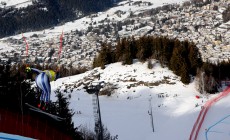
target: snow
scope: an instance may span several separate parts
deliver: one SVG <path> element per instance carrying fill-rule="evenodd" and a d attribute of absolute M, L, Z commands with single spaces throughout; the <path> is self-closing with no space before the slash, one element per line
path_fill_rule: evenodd
<path fill-rule="evenodd" d="M 7 4 L 5 5 L 6 7 L 15 6 L 17 8 L 23 7 L 27 7 L 28 5 L 32 5 L 32 0 L 0 0 L 0 3 L 5 3 Z M 1 7 L 1 4 L 0 5 Z"/>
<path fill-rule="evenodd" d="M 8 51 L 9 52 L 13 50 L 14 50 L 14 48 L 7 45 L 7 44 L 0 41 L 0 53 L 7 52 Z"/>
<path fill-rule="evenodd" d="M 54 28 L 47 29 L 39 31 L 32 32 L 28 32 L 24 33 L 25 38 L 26 37 L 29 37 L 34 34 L 43 34 L 47 35 L 41 39 L 44 40 L 54 38 L 60 35 L 62 31 L 67 32 L 69 32 L 77 30 L 85 30 L 90 26 L 89 23 L 94 22 L 96 21 L 97 23 L 100 21 L 104 20 L 105 18 L 114 19 L 117 21 L 121 21 L 125 19 L 130 15 L 130 13 L 131 9 L 134 14 L 140 12 L 140 11 L 155 8 L 166 4 L 177 3 L 181 3 L 185 1 L 186 0 L 163 0 L 159 1 L 147 0 L 142 0 L 142 2 L 150 2 L 154 5 L 149 6 L 141 5 L 142 6 L 134 5 L 130 5 L 129 7 L 128 0 L 124 0 L 126 1 L 119 2 L 117 6 L 107 10 L 108 11 L 100 12 L 97 14 L 98 16 L 93 18 L 93 21 L 91 21 L 91 17 L 89 16 L 78 19 L 74 21 L 68 22 L 63 25 L 59 26 L 55 26 Z M 119 18 L 115 13 L 118 11 L 122 11 L 125 13 L 120 16 Z M 21 38 L 21 34 L 19 34 L 15 36 L 12 37 L 17 39 Z M 132 3 L 133 3 L 140 0 L 133 0 Z M 22 0 L 19 2 L 24 2 L 27 0 Z M 15 3 L 12 4 L 16 4 L 16 1 Z M 1 3 L 2 0 L 0 0 Z M 8 1 L 12 2 L 10 0 Z"/>
<path fill-rule="evenodd" d="M 91 82 L 95 82 L 99 79 L 94 79 L 95 75 L 100 74 L 100 81 L 105 81 L 105 83 L 111 83 L 116 84 L 118 88 L 112 96 L 99 96 L 100 102 L 102 121 L 113 136 L 118 135 L 118 140 L 126 140 L 130 139 L 135 140 L 149 140 L 153 139 L 166 140 L 170 139 L 181 140 L 188 139 L 194 124 L 196 120 L 202 105 L 210 98 L 214 97 L 216 95 L 204 96 L 199 94 L 195 87 L 195 81 L 188 85 L 183 84 L 178 80 L 181 79 L 166 68 L 162 68 L 157 62 L 153 60 L 154 65 L 153 69 L 147 69 L 147 63 L 141 63 L 137 61 L 133 64 L 124 66 L 118 63 L 107 65 L 104 70 L 97 68 L 82 74 L 74 76 L 63 78 L 51 83 L 52 88 L 52 92 L 59 88 L 63 91 L 66 84 L 70 86 L 66 95 L 71 94 L 70 106 L 75 112 L 73 118 L 75 126 L 80 128 L 84 126 L 94 131 L 94 122 L 92 100 L 92 95 L 88 94 L 83 88 L 83 85 L 79 85 L 75 89 L 72 85 L 78 85 L 82 80 L 87 84 L 87 79 L 91 79 Z M 228 99 L 224 99 L 219 102 L 208 112 L 200 133 L 199 140 L 205 140 L 205 129 L 209 127 L 225 116 L 230 114 L 229 108 Z M 150 99 L 152 99 L 151 104 L 152 104 L 154 127 L 155 131 L 154 133 L 151 127 L 151 123 L 149 113 L 148 115 Z M 140 82 L 155 83 L 161 81 L 161 84 L 153 86 L 145 86 L 143 83 L 130 88 L 126 88 L 131 84 Z M 227 127 L 229 128 L 230 126 L 222 123 L 220 131 L 225 133 L 229 133 Z M 214 139 L 219 136 L 214 134 L 216 133 L 209 132 L 209 137 Z M 222 135 L 220 136 L 222 140 L 229 139 L 230 135 Z M 56 100 L 55 94 L 52 93 L 52 100 Z M 164 95 L 164 98 L 158 98 L 159 94 Z M 169 81 L 166 83 L 175 83 L 173 84 L 166 84 L 165 78 Z M 135 78 L 135 82 L 130 81 L 131 78 Z M 202 96 L 197 100 L 196 95 Z M 73 89 L 73 93 L 69 92 L 72 87 Z M 194 106 L 198 103 L 198 107 Z"/>
<path fill-rule="evenodd" d="M 112 96 L 100 96 L 100 103 L 102 119 L 103 124 L 106 126 L 113 136 L 118 135 L 118 140 L 150 140 L 154 139 L 159 140 L 184 140 L 188 139 L 194 124 L 196 120 L 202 105 L 209 99 L 214 97 L 216 95 L 205 96 L 198 93 L 194 82 L 188 85 L 185 85 L 180 82 L 180 77 L 174 75 L 171 71 L 166 68 L 162 68 L 157 62 L 153 60 L 154 65 L 153 69 L 147 69 L 147 63 L 141 63 L 137 61 L 133 64 L 124 66 L 119 63 L 108 65 L 103 71 L 99 68 L 94 69 L 85 73 L 69 77 L 61 78 L 56 81 L 51 83 L 52 89 L 52 100 L 56 100 L 54 91 L 60 87 L 63 92 L 65 85 L 69 84 L 74 89 L 72 93 L 68 87 L 68 92 L 65 96 L 71 95 L 70 104 L 70 108 L 74 110 L 75 114 L 73 117 L 74 125 L 80 128 L 85 126 L 93 131 L 94 129 L 94 119 L 92 101 L 92 95 L 90 95 L 83 89 L 83 85 L 80 85 L 75 88 L 71 85 L 77 85 L 81 82 L 87 82 L 87 77 L 92 78 L 91 82 L 99 79 L 94 79 L 94 75 L 100 74 L 100 81 L 116 84 L 118 88 Z M 98 14 L 98 17 L 92 19 L 97 22 L 107 18 L 119 20 L 124 20 L 129 14 L 131 8 L 134 14 L 144 9 L 150 9 L 167 3 L 182 2 L 185 0 L 163 0 L 159 1 L 147 0 L 141 0 L 154 3 L 150 6 L 122 5 L 128 1 L 119 2 L 118 6 Z M 223 118 L 230 114 L 230 106 L 229 104 L 230 96 L 216 103 L 208 112 L 200 132 L 199 140 L 205 140 L 205 130 Z M 86 17 L 67 23 L 61 26 L 57 26 L 52 29 L 46 29 L 41 31 L 24 33 L 25 38 L 35 34 L 45 34 L 44 40 L 60 35 L 62 31 L 69 32 L 72 30 L 86 30 L 91 21 L 91 17 Z M 214 140 L 218 139 L 225 140 L 230 140 L 229 131 L 229 118 L 227 118 L 224 123 L 220 123 L 211 129 L 222 133 L 208 132 L 209 140 Z M 152 106 L 154 126 L 155 132 L 152 131 L 150 117 L 148 113 L 149 109 L 149 102 L 150 98 Z M 27 1 L 25 0 L 7 0 L 7 6 L 18 4 Z M 12 49 L 5 44 L 0 42 L 0 50 L 8 48 L 7 51 Z M 119 17 L 114 13 L 119 10 L 120 10 L 126 13 Z M 13 38 L 22 38 L 21 33 Z M 133 87 L 127 89 L 131 84 L 138 84 Z M 157 97 L 163 93 L 164 98 L 159 98 Z M 200 95 L 200 99 L 195 98 L 196 95 Z M 131 78 L 136 80 L 132 82 Z M 151 83 L 149 86 L 145 83 Z M 198 107 L 194 106 L 198 103 Z M 76 113 L 80 111 L 82 113 Z"/>
<path fill-rule="evenodd" d="M 230 109 L 229 101 L 230 97 L 228 96 L 225 98 L 224 98 L 212 106 L 207 114 L 207 116 L 202 127 L 201 126 L 201 131 L 199 137 L 198 135 L 198 139 L 205 139 L 205 129 L 206 129 L 212 126 L 219 121 L 224 118 L 230 115 L 229 107 Z M 230 119 L 229 117 L 227 118 L 213 127 L 212 128 L 208 133 L 208 139 L 211 140 L 219 139 L 224 140 L 228 140 L 230 137 L 229 133 L 230 123 L 229 124 Z"/>

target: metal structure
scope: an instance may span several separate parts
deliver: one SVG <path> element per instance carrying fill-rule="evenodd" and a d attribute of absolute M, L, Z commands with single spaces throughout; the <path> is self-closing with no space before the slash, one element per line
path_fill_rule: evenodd
<path fill-rule="evenodd" d="M 104 86 L 104 82 L 96 82 L 92 84 L 91 85 L 86 87 L 86 91 L 90 94 L 93 94 L 92 102 L 93 106 L 93 109 L 95 121 L 95 128 L 96 136 L 96 140 L 103 140 L 103 128 L 101 118 L 100 106 L 99 99 L 98 95 L 101 88 Z"/>

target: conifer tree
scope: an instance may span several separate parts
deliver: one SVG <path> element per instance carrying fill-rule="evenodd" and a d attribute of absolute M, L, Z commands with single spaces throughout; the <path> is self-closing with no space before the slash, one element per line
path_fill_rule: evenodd
<path fill-rule="evenodd" d="M 74 112 L 70 109 L 69 108 L 69 103 L 70 105 L 69 98 L 67 97 L 65 97 L 63 93 L 59 90 L 59 89 L 55 91 L 57 99 L 56 106 L 57 107 L 56 110 L 59 116 L 66 119 L 65 120 L 63 123 L 64 126 L 62 126 L 66 132 L 67 133 L 71 135 L 74 139 L 78 139 L 80 140 L 80 138 L 81 138 L 77 132 L 77 130 L 74 126 L 73 121 L 72 123 L 72 118 L 74 114 Z"/>
<path fill-rule="evenodd" d="M 147 67 L 150 69 L 154 68 L 153 67 L 153 65 L 151 59 L 148 59 Z"/>
<path fill-rule="evenodd" d="M 131 53 L 132 51 L 131 52 L 131 47 L 129 44 L 128 47 L 127 45 L 123 54 L 123 64 L 128 64 L 129 65 L 133 63 L 133 58 Z"/>
<path fill-rule="evenodd" d="M 186 63 L 183 63 L 180 71 L 181 71 L 180 77 L 181 75 L 181 81 L 185 84 L 189 84 L 190 82 L 189 72 L 188 67 Z"/>
<path fill-rule="evenodd" d="M 190 43 L 189 46 L 189 54 L 188 56 L 190 64 L 191 65 L 190 72 L 192 75 L 196 75 L 197 69 L 201 67 L 202 63 L 201 56 L 198 49 L 196 47 L 193 43 Z"/>
<path fill-rule="evenodd" d="M 173 42 L 169 39 L 165 37 L 162 37 L 161 41 L 162 41 L 161 45 L 162 43 L 161 51 L 162 49 L 160 56 L 161 54 L 160 61 L 163 65 L 168 65 L 169 62 L 172 55 L 174 45 L 173 47 L 173 43 L 170 42 Z"/>
<path fill-rule="evenodd" d="M 22 75 L 21 71 L 23 71 L 23 68 L 19 66 L 15 67 L 11 67 L 10 63 L 5 65 L 0 65 L 0 85 L 1 83 L 0 90 L 0 107 L 3 107 L 8 108 L 12 110 L 17 111 L 21 110 L 22 104 L 24 107 L 24 103 L 27 102 L 29 97 L 32 97 L 29 99 L 34 99 L 35 92 L 34 91 L 31 87 L 31 83 L 29 81 L 25 81 L 25 75 Z M 26 99 L 25 96 L 25 95 L 28 95 Z"/>
<path fill-rule="evenodd" d="M 179 75 L 180 74 L 180 70 L 182 65 L 183 57 L 182 58 L 181 53 L 179 47 L 175 47 L 177 48 L 174 48 L 172 56 L 170 60 L 170 68 L 175 74 Z"/>
<path fill-rule="evenodd" d="M 138 50 L 137 54 L 137 58 L 141 61 L 146 61 L 146 59 L 152 56 L 152 46 L 153 46 L 151 37 L 144 37 L 146 36 L 142 37 L 138 40 L 137 45 L 137 50 Z"/>
<path fill-rule="evenodd" d="M 118 41 L 118 43 L 116 47 L 116 51 L 115 51 L 116 53 L 115 57 L 116 55 L 116 61 L 122 61 L 123 59 L 123 54 L 125 50 L 126 45 L 127 47 L 127 42 L 126 38 L 121 39 L 123 40 Z"/>
<path fill-rule="evenodd" d="M 135 42 L 137 42 L 133 36 L 130 40 L 129 47 L 130 45 L 131 55 L 132 59 L 135 59 L 137 54 L 137 50 L 138 52 L 137 47 L 137 43 Z"/>

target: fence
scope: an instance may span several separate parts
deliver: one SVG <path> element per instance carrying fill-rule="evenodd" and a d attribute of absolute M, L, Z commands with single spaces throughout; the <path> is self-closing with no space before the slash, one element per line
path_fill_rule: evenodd
<path fill-rule="evenodd" d="M 34 115 L 28 114 L 20 115 L 22 114 L 16 113 L 5 109 L 1 109 L 0 107 L 0 132 L 2 132 L 19 135 L 32 138 L 43 140 L 71 140 L 72 138 L 68 135 L 64 133 L 59 129 L 55 126 L 50 123 L 48 119 L 42 119 Z"/>

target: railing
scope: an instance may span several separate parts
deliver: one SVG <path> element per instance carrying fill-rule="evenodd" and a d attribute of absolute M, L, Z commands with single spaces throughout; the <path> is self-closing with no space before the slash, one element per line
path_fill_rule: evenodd
<path fill-rule="evenodd" d="M 50 125 L 52 124 L 48 122 L 50 120 L 45 119 L 41 120 L 41 118 L 28 114 L 21 115 L 21 114 L 9 111 L 10 110 L 0 109 L 0 132 L 2 132 L 19 135 L 32 138 L 43 140 L 58 140 L 56 139 L 65 140 L 70 140 L 72 139 L 69 135 L 65 134 L 59 129 L 54 126 Z"/>

